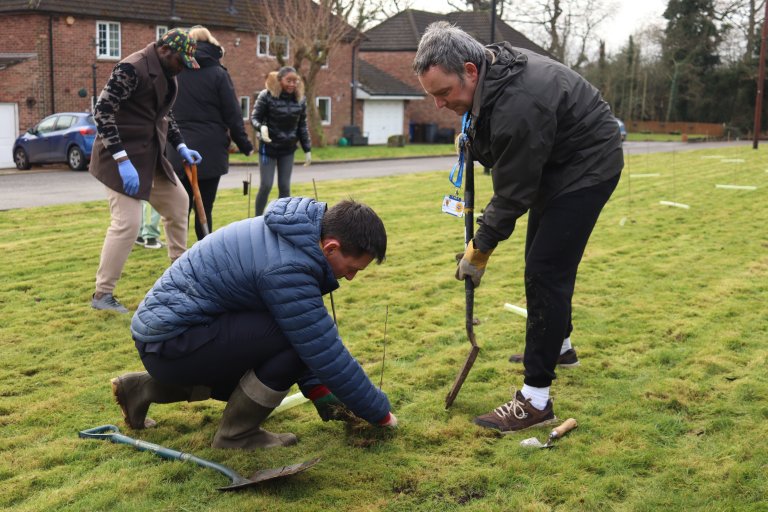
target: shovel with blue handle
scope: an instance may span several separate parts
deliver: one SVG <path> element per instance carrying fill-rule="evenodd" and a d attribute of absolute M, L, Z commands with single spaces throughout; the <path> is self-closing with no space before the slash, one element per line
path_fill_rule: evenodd
<path fill-rule="evenodd" d="M 135 439 L 120 433 L 119 427 L 113 425 L 105 425 L 78 432 L 78 437 L 84 438 L 108 440 L 113 443 L 130 445 L 140 451 L 149 451 L 160 457 L 171 460 L 190 461 L 200 466 L 218 471 L 232 480 L 229 485 L 217 489 L 223 491 L 241 490 L 269 480 L 280 478 L 301 472 L 315 465 L 320 459 L 318 458 L 280 468 L 260 470 L 255 473 L 249 478 L 244 477 L 229 467 L 186 453 L 167 448 L 153 443 Z"/>

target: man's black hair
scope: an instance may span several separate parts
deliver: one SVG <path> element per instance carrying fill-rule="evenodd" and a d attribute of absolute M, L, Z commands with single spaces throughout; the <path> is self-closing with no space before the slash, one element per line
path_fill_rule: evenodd
<path fill-rule="evenodd" d="M 339 241 L 341 250 L 343 254 L 355 257 L 359 257 L 365 254 L 371 255 L 379 264 L 384 260 L 386 251 L 387 237 L 384 224 L 375 212 L 368 206 L 350 199 L 344 200 L 329 208 L 324 214 L 321 225 L 321 239 L 334 238 Z"/>

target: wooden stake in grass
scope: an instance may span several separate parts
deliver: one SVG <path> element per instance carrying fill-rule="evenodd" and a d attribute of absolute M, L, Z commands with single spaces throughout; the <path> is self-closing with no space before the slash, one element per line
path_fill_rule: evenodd
<path fill-rule="evenodd" d="M 250 214 L 251 196 L 252 173 L 248 173 L 248 180 L 243 180 L 243 195 L 247 194 L 248 198 L 247 205 L 247 218 L 250 218 Z"/>
<path fill-rule="evenodd" d="M 672 152 L 672 197 L 673 201 L 669 201 L 663 200 L 658 203 L 662 205 L 675 207 L 683 209 L 688 209 L 691 207 L 689 205 L 680 203 L 675 201 L 676 197 L 676 183 L 675 162 L 675 158 L 676 152 Z"/>
<path fill-rule="evenodd" d="M 386 337 L 387 333 L 388 313 L 388 306 L 387 304 L 385 315 L 384 333 L 383 340 L 383 350 L 382 361 L 380 383 L 379 388 L 381 391 L 383 383 L 386 352 Z"/>
<path fill-rule="evenodd" d="M 627 215 L 619 221 L 620 226 L 624 226 L 627 221 L 631 219 L 632 204 L 631 187 L 631 181 L 630 156 L 630 152 L 628 148 L 626 151 L 627 173 L 626 172 L 627 190 L 627 195 L 628 199 L 627 206 Z"/>

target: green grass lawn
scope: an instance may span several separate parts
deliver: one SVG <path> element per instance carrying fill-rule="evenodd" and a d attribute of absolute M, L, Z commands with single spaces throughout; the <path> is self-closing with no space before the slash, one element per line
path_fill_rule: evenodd
<path fill-rule="evenodd" d="M 313 162 L 321 162 L 389 158 L 407 158 L 423 156 L 435 156 L 456 155 L 454 144 L 409 144 L 403 147 L 389 147 L 385 145 L 353 146 L 342 147 L 329 145 L 324 147 L 312 148 L 312 156 Z M 257 156 L 247 157 L 239 153 L 230 155 L 230 163 L 257 163 Z M 300 149 L 295 156 L 297 162 L 304 162 L 304 156 Z"/>
<path fill-rule="evenodd" d="M 521 439 L 547 436 L 545 428 L 499 437 L 470 423 L 472 418 L 510 399 L 512 388 L 522 386 L 521 367 L 506 362 L 509 354 L 523 350 L 524 320 L 502 308 L 505 302 L 524 306 L 522 255 L 526 218 L 520 219 L 515 233 L 494 252 L 475 300 L 479 357 L 452 409 L 444 410 L 444 398 L 467 354 L 463 286 L 453 278 L 455 253 L 463 250 L 463 220 L 440 213 L 440 198 L 452 191 L 446 170 L 387 178 L 324 182 L 317 186 L 321 199 L 333 203 L 349 195 L 371 205 L 384 219 L 390 240 L 387 261 L 363 272 L 334 293 L 340 334 L 376 384 L 380 380 L 386 307 L 389 311 L 383 384 L 401 424 L 395 435 L 386 438 L 375 431 L 347 431 L 340 423 L 322 423 L 308 403 L 280 413 L 265 423 L 267 429 L 298 434 L 298 446 L 248 454 L 209 448 L 224 405 L 215 401 L 151 406 L 150 415 L 160 423 L 155 429 L 133 433 L 125 427 L 110 394 L 109 378 L 142 367 L 129 335 L 130 316 L 91 310 L 89 301 L 108 215 L 105 201 L 0 212 L 0 303 L 2 310 L 0 325 L 0 509 L 18 511 L 222 511 L 245 510 L 294 511 L 342 510 L 347 511 L 551 511 L 768 510 L 768 451 L 763 429 L 768 419 L 768 234 L 768 168 L 764 149 L 736 148 L 631 156 L 619 187 L 599 220 L 581 265 L 573 307 L 575 330 L 571 337 L 583 364 L 561 372 L 551 388 L 559 418 L 576 417 L 580 426 L 550 450 L 521 449 Z M 126 446 L 77 438 L 78 430 L 109 423 L 118 424 L 129 435 L 221 462 L 244 474 L 321 456 L 321 463 L 305 473 L 241 493 L 221 493 L 215 488 L 228 482 L 221 474 L 188 463 L 170 462 Z M 132 311 L 168 264 L 164 252 L 136 247 L 115 293 Z M 242 218 L 246 200 L 238 190 L 222 190 L 215 206 L 217 226 Z M 478 173 L 478 206 L 491 197 L 491 179 Z M 756 191 L 720 190 L 715 184 L 755 185 Z M 313 195 L 312 184 L 296 184 L 295 195 Z M 659 205 L 662 200 L 690 205 L 690 210 Z"/>

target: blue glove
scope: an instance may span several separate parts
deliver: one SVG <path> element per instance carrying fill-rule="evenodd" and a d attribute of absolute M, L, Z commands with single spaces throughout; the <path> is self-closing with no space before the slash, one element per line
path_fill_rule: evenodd
<path fill-rule="evenodd" d="M 125 193 L 130 196 L 134 196 L 138 192 L 139 186 L 139 177 L 136 169 L 129 159 L 119 162 L 118 163 L 118 169 L 122 180 Z"/>
<path fill-rule="evenodd" d="M 187 162 L 191 164 L 198 164 L 202 161 L 202 157 L 197 151 L 189 149 L 186 145 L 180 145 L 178 151 L 182 158 Z"/>

